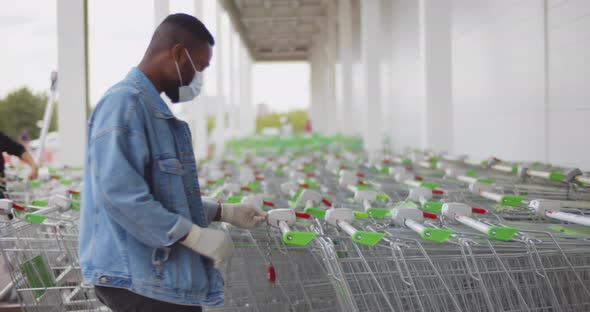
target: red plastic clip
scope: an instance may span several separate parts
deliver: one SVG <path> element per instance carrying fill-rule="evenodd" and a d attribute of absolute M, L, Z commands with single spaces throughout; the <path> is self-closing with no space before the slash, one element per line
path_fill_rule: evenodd
<path fill-rule="evenodd" d="M 424 211 L 423 212 L 423 216 L 426 218 L 432 219 L 436 219 L 439 217 L 436 214 Z"/>
<path fill-rule="evenodd" d="M 255 177 L 256 181 L 264 181 L 264 177 L 256 177 L 256 179 Z"/>
<path fill-rule="evenodd" d="M 307 213 L 296 211 L 295 210 L 295 214 L 297 218 L 308 219 L 312 218 L 311 217 L 311 215 Z"/>
<path fill-rule="evenodd" d="M 444 191 L 442 190 L 437 189 L 433 189 L 432 192 L 432 194 L 437 195 L 443 195 L 444 193 Z"/>
<path fill-rule="evenodd" d="M 309 185 L 306 183 L 300 183 L 299 186 L 303 188 L 309 188 Z"/>
<path fill-rule="evenodd" d="M 312 172 L 306 174 L 308 178 L 309 177 L 315 177 L 316 176 L 315 173 L 310 173 Z"/>
<path fill-rule="evenodd" d="M 472 207 L 472 213 L 480 214 L 484 214 L 488 211 L 486 209 L 478 207 Z"/>
<path fill-rule="evenodd" d="M 365 174 L 361 172 L 357 172 L 356 175 L 356 176 L 360 178 L 365 177 Z"/>
<path fill-rule="evenodd" d="M 326 198 L 322 198 L 322 202 L 327 206 L 332 207 L 332 203 L 328 200 Z"/>
<path fill-rule="evenodd" d="M 272 202 L 265 200 L 263 200 L 263 204 L 267 206 L 274 207 L 275 207 L 275 204 Z"/>
<path fill-rule="evenodd" d="M 247 186 L 244 186 L 240 188 L 242 189 L 240 190 L 245 191 L 251 191 L 251 188 Z"/>
<path fill-rule="evenodd" d="M 68 190 L 69 194 L 74 195 L 78 195 L 81 193 L 78 191 L 72 190 Z"/>
<path fill-rule="evenodd" d="M 20 211 L 24 211 L 26 209 L 22 206 L 14 203 L 13 202 L 12 207 L 15 209 Z"/>
<path fill-rule="evenodd" d="M 424 180 L 423 177 L 420 176 L 416 176 L 414 177 L 416 181 L 423 181 Z"/>
<path fill-rule="evenodd" d="M 267 269 L 267 277 L 268 281 L 273 282 L 277 281 L 276 280 L 276 275 L 275 270 L 273 265 L 269 265 Z"/>

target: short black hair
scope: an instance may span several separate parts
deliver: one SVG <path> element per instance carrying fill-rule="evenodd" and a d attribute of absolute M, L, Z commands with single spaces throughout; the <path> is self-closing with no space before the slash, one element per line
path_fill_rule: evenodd
<path fill-rule="evenodd" d="M 176 44 L 181 43 L 187 46 L 193 46 L 200 43 L 203 44 L 207 43 L 212 46 L 215 44 L 214 38 L 204 24 L 198 19 L 192 15 L 181 13 L 175 13 L 167 16 L 157 28 L 154 34 L 150 45 L 155 45 L 156 50 L 163 48 L 167 49 L 171 48 Z"/>

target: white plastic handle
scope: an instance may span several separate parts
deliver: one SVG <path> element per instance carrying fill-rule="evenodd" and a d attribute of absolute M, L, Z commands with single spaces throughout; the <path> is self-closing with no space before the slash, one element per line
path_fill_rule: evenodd
<path fill-rule="evenodd" d="M 457 221 L 482 233 L 487 233 L 490 228 L 489 226 L 483 223 L 466 216 L 458 215 L 456 215 L 455 218 Z"/>
<path fill-rule="evenodd" d="M 461 175 L 457 177 L 457 180 L 468 183 L 469 184 L 477 182 L 477 179 L 475 178 Z"/>
<path fill-rule="evenodd" d="M 558 211 L 553 211 L 549 210 L 545 212 L 546 217 L 563 221 L 577 224 L 585 226 L 590 226 L 590 217 L 569 213 Z"/>
<path fill-rule="evenodd" d="M 483 197 L 491 200 L 497 202 L 501 202 L 502 200 L 503 195 L 487 191 L 481 191 L 480 194 Z"/>
<path fill-rule="evenodd" d="M 404 223 L 407 227 L 411 229 L 417 233 L 421 235 L 425 229 L 425 227 L 421 224 L 411 219 L 406 219 Z"/>

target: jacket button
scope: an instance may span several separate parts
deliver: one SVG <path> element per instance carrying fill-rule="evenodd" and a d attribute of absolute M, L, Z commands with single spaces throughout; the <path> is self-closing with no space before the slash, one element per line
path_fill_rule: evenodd
<path fill-rule="evenodd" d="M 111 280 L 109 278 L 102 276 L 104 277 L 100 277 L 99 280 L 99 282 L 104 284 L 109 283 L 110 283 Z"/>

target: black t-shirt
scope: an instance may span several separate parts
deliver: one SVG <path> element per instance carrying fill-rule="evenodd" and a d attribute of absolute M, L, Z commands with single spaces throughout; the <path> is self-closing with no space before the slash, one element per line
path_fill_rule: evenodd
<path fill-rule="evenodd" d="M 25 152 L 25 147 L 17 142 L 11 139 L 2 132 L 0 130 L 0 176 L 4 176 L 4 159 L 2 155 L 3 152 L 19 157 Z"/>

